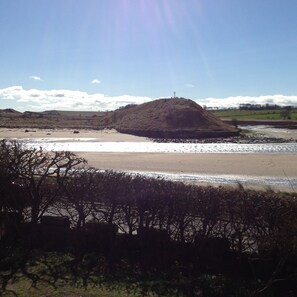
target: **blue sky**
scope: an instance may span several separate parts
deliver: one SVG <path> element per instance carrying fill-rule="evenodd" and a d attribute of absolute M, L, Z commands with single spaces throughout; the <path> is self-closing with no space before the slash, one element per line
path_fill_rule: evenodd
<path fill-rule="evenodd" d="M 172 97 L 174 90 L 178 96 L 189 98 L 210 106 L 231 106 L 246 102 L 269 103 L 297 105 L 297 0 L 110 0 L 0 0 L 0 108 L 14 108 L 21 111 L 28 110 L 62 109 L 99 110 L 113 109 L 129 103 L 140 103 L 163 97 Z"/>

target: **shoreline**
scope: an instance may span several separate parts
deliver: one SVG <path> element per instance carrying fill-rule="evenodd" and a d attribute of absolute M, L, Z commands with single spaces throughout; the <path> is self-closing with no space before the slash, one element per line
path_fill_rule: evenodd
<path fill-rule="evenodd" d="M 202 154 L 156 153 L 88 153 L 82 152 L 77 155 L 85 158 L 88 161 L 88 165 L 98 169 L 131 172 L 147 175 L 161 176 L 172 175 L 189 178 L 189 183 L 201 185 L 224 186 L 237 186 L 241 184 L 246 188 L 250 188 L 260 190 L 272 189 L 276 191 L 293 192 L 297 191 L 297 186 L 291 184 L 291 180 L 297 181 L 297 173 L 295 169 L 297 165 L 297 154 L 226 154 L 206 153 Z M 184 178 L 183 182 L 188 182 Z M 284 183 L 279 183 L 282 179 Z"/>
<path fill-rule="evenodd" d="M 238 153 L 234 154 L 230 153 L 130 153 L 76 152 L 79 156 L 83 157 L 88 161 L 88 165 L 99 169 L 132 172 L 146 172 L 165 173 L 181 175 L 203 175 L 224 176 L 222 175 L 246 176 L 258 178 L 277 178 L 286 180 L 291 179 L 297 180 L 297 154 L 252 154 Z M 79 130 L 79 133 L 74 133 L 74 130 L 64 129 L 52 130 L 54 129 L 8 129 L 0 128 L 0 138 L 10 138 L 14 139 L 29 138 L 66 138 L 71 141 L 79 141 L 80 138 L 92 138 L 96 142 L 154 142 L 150 139 L 126 134 L 122 134 L 114 130 Z M 292 187 L 288 186 L 281 189 L 287 191 L 292 191 Z"/>

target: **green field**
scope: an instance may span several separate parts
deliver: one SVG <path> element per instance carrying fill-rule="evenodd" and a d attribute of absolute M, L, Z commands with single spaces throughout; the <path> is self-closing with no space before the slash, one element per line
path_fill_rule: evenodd
<path fill-rule="evenodd" d="M 284 118 L 283 113 L 284 109 L 262 110 L 244 110 L 234 109 L 226 110 L 227 109 L 223 110 L 211 111 L 213 114 L 220 118 L 227 119 L 248 120 L 282 120 L 287 119 L 289 118 Z M 297 108 L 293 108 L 290 113 L 290 119 L 293 120 L 297 120 Z"/>

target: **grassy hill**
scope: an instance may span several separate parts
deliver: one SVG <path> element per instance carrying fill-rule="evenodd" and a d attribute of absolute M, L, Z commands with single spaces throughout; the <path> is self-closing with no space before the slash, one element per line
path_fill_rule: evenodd
<path fill-rule="evenodd" d="M 114 128 L 121 132 L 137 135 L 160 138 L 189 138 L 212 137 L 224 136 L 236 134 L 237 130 L 233 127 L 224 123 L 215 116 L 191 100 L 180 98 L 176 98 L 172 99 L 161 99 L 139 105 L 130 106 L 117 110 L 109 116 L 113 127 Z"/>
<path fill-rule="evenodd" d="M 0 127 L 13 128 L 33 128 L 54 129 L 58 128 L 81 129 L 104 129 L 104 123 L 103 118 L 106 113 L 102 112 L 90 112 L 68 111 L 58 111 L 54 110 L 41 112 L 34 112 L 26 111 L 22 113 L 17 111 L 11 112 L 7 112 L 7 110 L 0 110 Z"/>

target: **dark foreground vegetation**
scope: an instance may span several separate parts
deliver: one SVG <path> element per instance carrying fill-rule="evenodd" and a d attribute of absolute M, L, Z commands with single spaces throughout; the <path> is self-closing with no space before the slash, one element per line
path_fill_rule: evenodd
<path fill-rule="evenodd" d="M 68 151 L 51 153 L 41 150 L 28 150 L 18 143 L 3 140 L 0 145 L 0 292 L 5 296 L 203 296 L 297 296 L 297 194 L 276 193 L 271 191 L 261 192 L 241 188 L 202 187 L 110 171 L 101 171 L 87 167 L 85 160 Z"/>

